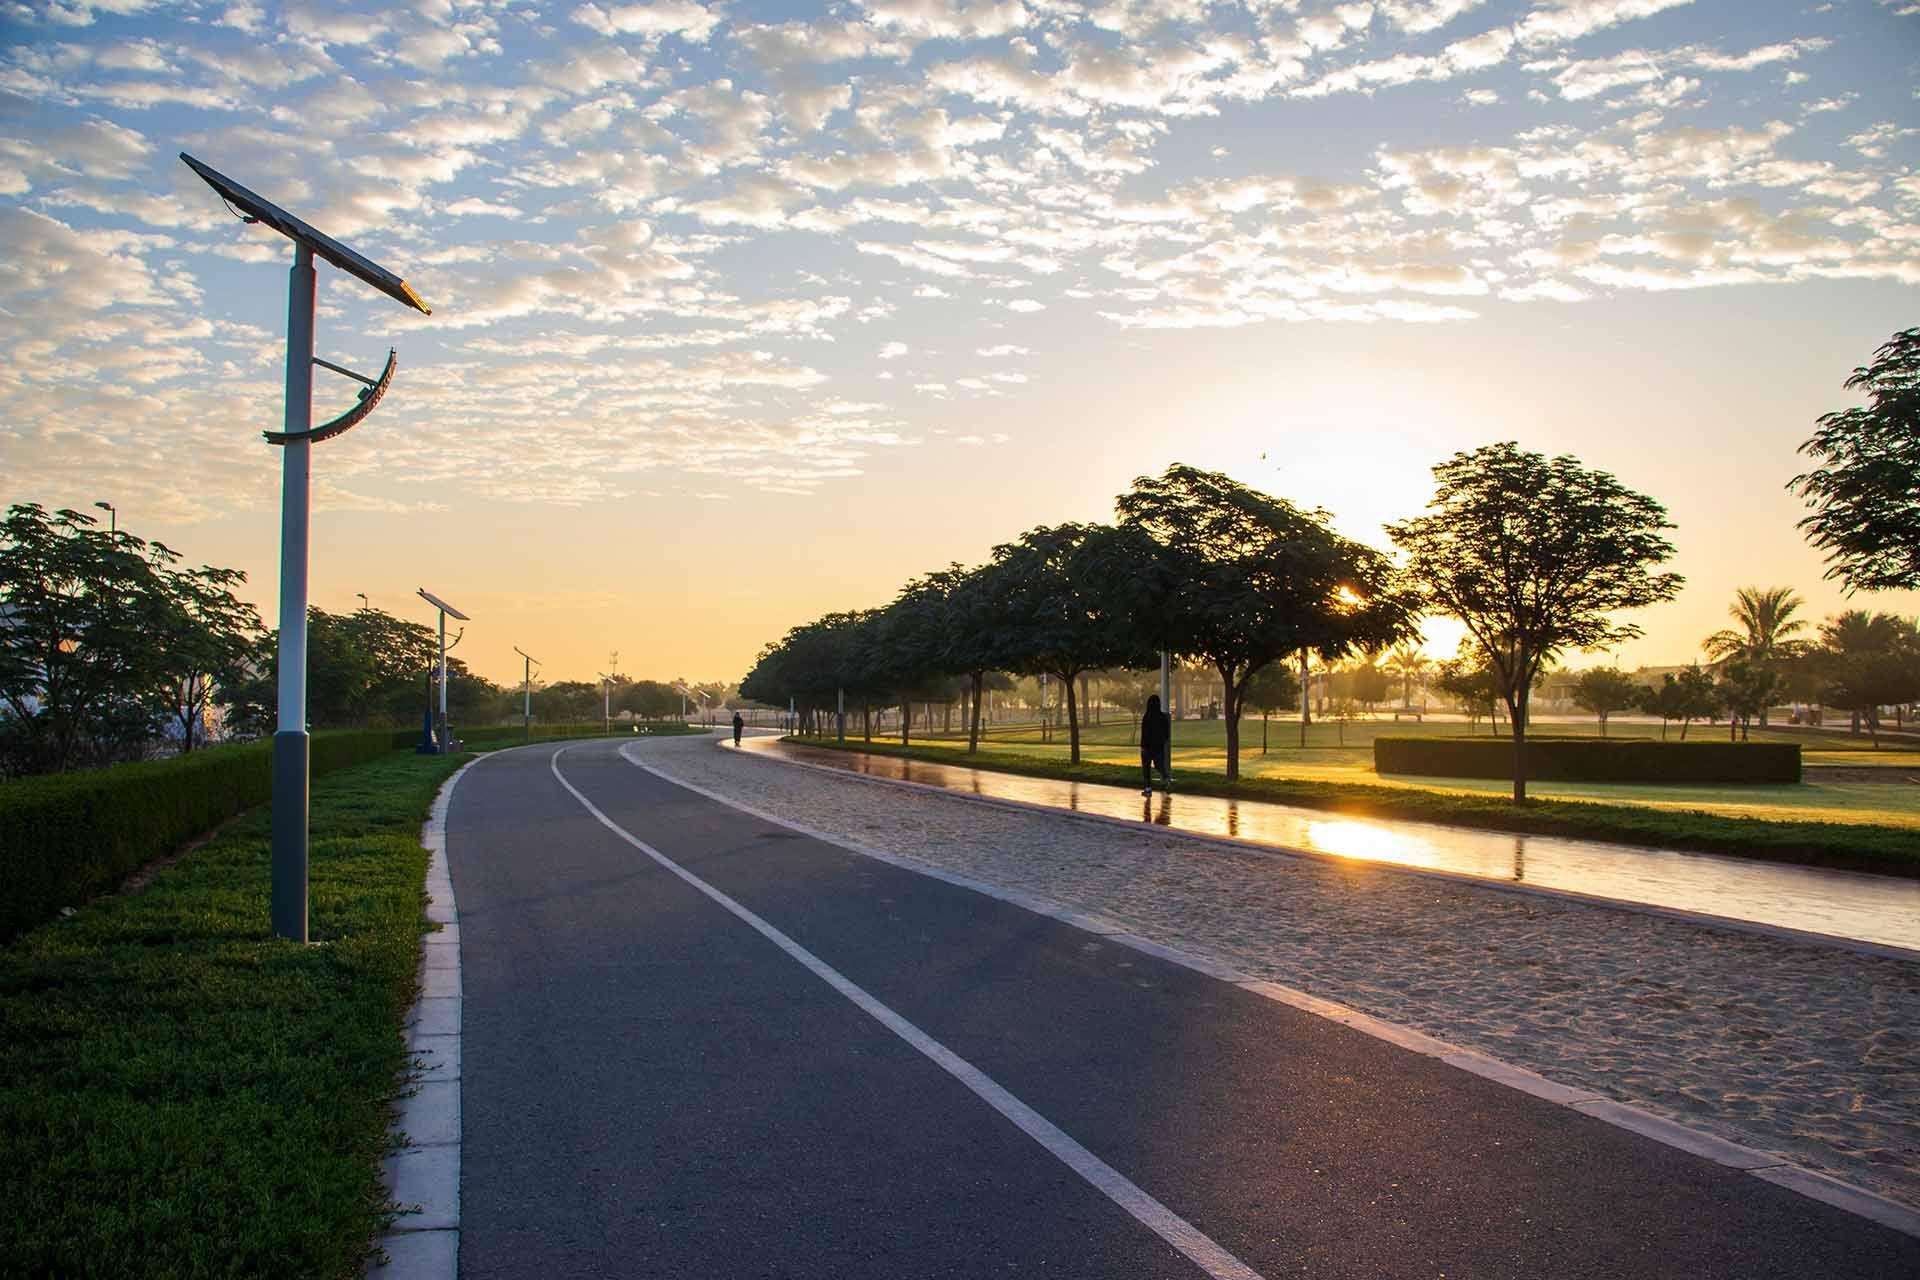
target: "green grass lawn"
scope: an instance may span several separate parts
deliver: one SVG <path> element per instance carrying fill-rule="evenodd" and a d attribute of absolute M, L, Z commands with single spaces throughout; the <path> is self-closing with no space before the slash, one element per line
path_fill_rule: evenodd
<path fill-rule="evenodd" d="M 1307 748 L 1300 748 L 1298 722 L 1269 725 L 1269 752 L 1261 753 L 1259 720 L 1242 724 L 1242 780 L 1230 785 L 1224 775 L 1224 725 L 1216 721 L 1181 721 L 1175 726 L 1176 789 L 1365 814 L 1501 830 L 1698 850 L 1920 877 L 1920 787 L 1905 783 L 1815 782 L 1789 786 L 1741 786 L 1530 783 L 1534 802 L 1518 810 L 1509 802 L 1510 783 L 1483 780 L 1380 777 L 1372 769 L 1372 737 L 1395 731 L 1391 721 L 1347 725 L 1345 747 L 1334 725 L 1313 725 Z M 918 737 L 910 754 L 946 763 L 984 766 L 1023 774 L 1139 786 L 1138 755 L 1131 723 L 1086 728 L 1080 766 L 1072 766 L 1063 731 L 1044 742 L 1033 725 L 1002 727 L 983 739 L 980 755 L 968 757 L 962 734 Z M 1467 731 L 1465 724 L 1399 725 L 1401 733 Z M 1902 757 L 1920 772 L 1920 752 L 1859 754 Z M 1542 732 L 1573 732 L 1579 725 L 1541 725 Z M 898 753 L 898 740 L 873 743 L 875 750 Z"/>
<path fill-rule="evenodd" d="M 0 955 L 0 1276 L 355 1276 L 389 1216 L 379 1175 L 392 1099 L 408 1060 L 398 1030 L 414 995 L 427 857 L 417 836 L 437 789 L 462 759 L 399 753 L 321 778 L 312 790 L 311 946 L 271 940 L 268 923 L 270 827 L 265 807 L 243 816 L 139 893 L 110 898 L 21 936 Z"/>

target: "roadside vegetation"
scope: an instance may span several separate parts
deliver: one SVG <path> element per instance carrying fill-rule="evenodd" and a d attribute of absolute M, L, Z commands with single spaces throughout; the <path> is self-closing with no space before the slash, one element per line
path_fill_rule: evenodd
<path fill-rule="evenodd" d="M 312 797 L 311 946 L 273 940 L 268 929 L 270 818 L 264 805 L 243 816 L 141 890 L 109 897 L 23 935 L 0 953 L 0 1240 L 0 1276 L 357 1276 L 389 1214 L 378 1163 L 389 1148 L 390 1105 L 408 1062 L 398 1030 L 415 994 L 426 861 L 417 836 L 438 788 L 462 760 L 394 752 L 316 780 Z"/>

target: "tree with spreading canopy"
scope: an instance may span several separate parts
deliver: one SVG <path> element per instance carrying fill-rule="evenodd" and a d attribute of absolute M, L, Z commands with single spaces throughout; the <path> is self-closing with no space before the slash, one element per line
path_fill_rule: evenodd
<path fill-rule="evenodd" d="M 1417 607 L 1383 554 L 1333 532 L 1326 512 L 1306 511 L 1217 473 L 1175 463 L 1159 477 L 1141 477 L 1116 501 L 1123 531 L 1145 533 L 1151 556 L 1130 579 L 1147 650 L 1158 647 L 1208 663 L 1222 679 L 1226 742 L 1226 777 L 1238 778 L 1239 722 L 1248 678 L 1268 664 L 1306 648 L 1331 661 L 1362 652 L 1375 652 L 1412 636 Z"/>
<path fill-rule="evenodd" d="M 1874 353 L 1872 364 L 1855 369 L 1844 385 L 1849 390 L 1865 391 L 1869 404 L 1825 414 L 1817 420 L 1815 433 L 1798 450 L 1820 464 L 1787 484 L 1813 511 L 1798 523 L 1811 545 L 1827 554 L 1827 578 L 1840 580 L 1848 591 L 1920 587 L 1920 329 L 1908 329 L 1894 335 Z"/>
<path fill-rule="evenodd" d="M 1080 730 L 1076 684 L 1082 671 L 1149 665 L 1157 660 L 1129 607 L 1129 583 L 1152 567 L 1142 540 L 1135 533 L 1101 525 L 1065 524 L 1031 529 L 1017 541 L 995 547 L 989 571 L 1002 587 L 1007 628 L 1001 666 L 1018 674 L 1052 676 L 1062 683 L 1068 718 L 1071 762 L 1080 762 Z"/>
<path fill-rule="evenodd" d="M 1430 609 L 1460 619 L 1494 668 L 1509 713 L 1514 749 L 1513 802 L 1526 800 L 1525 747 L 1530 692 L 1548 660 L 1571 649 L 1596 650 L 1639 635 L 1639 627 L 1614 621 L 1616 612 L 1674 598 L 1683 580 L 1676 574 L 1653 570 L 1675 552 L 1661 531 L 1672 528 L 1661 505 L 1567 455 L 1550 459 L 1505 442 L 1458 454 L 1434 468 L 1438 490 L 1426 514 L 1388 526 L 1388 534 L 1407 555 L 1407 574 L 1420 585 Z"/>
<path fill-rule="evenodd" d="M 1627 710 L 1636 706 L 1643 687 L 1616 667 L 1597 667 L 1580 673 L 1573 683 L 1572 697 L 1575 704 L 1594 713 L 1597 718 L 1601 736 L 1606 736 L 1609 716 L 1616 711 Z"/>
<path fill-rule="evenodd" d="M 1245 681 L 1242 704 L 1260 713 L 1262 718 L 1261 754 L 1267 754 L 1269 745 L 1269 717 L 1274 712 L 1292 710 L 1298 708 L 1300 688 L 1296 677 L 1286 658 L 1280 658 L 1257 669 Z"/>
<path fill-rule="evenodd" d="M 1663 741 L 1666 736 L 1668 722 L 1678 721 L 1682 724 L 1681 741 L 1685 740 L 1692 719 L 1709 719 L 1722 707 L 1722 700 L 1711 675 L 1696 665 L 1676 673 L 1666 673 L 1659 685 L 1643 690 L 1637 702 L 1640 709 L 1661 719 Z"/>

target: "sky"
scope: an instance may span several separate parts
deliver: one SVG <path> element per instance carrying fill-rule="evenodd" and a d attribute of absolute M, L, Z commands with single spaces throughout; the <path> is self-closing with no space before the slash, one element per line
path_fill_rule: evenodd
<path fill-rule="evenodd" d="M 1920 593 L 1843 596 L 1794 527 L 1804 508 L 1787 489 L 1816 416 L 1860 402 L 1841 383 L 1891 334 L 1920 323 L 1920 0 L 1392 0 L 1330 4 L 1312 0 L 874 0 L 851 3 L 160 3 L 0 0 L 0 502 L 117 509 L 121 527 L 205 563 L 242 569 L 269 625 L 277 612 L 280 452 L 261 439 L 283 416 L 288 241 L 240 221 L 176 157 L 187 151 L 404 277 L 433 310 L 424 317 L 321 264 L 317 353 L 366 372 L 398 350 L 394 389 L 362 426 L 315 448 L 311 599 L 337 613 L 360 601 L 430 624 L 423 586 L 472 615 L 460 653 L 481 675 L 517 684 L 525 649 L 549 679 L 631 676 L 737 680 L 766 642 L 828 611 L 884 604 L 914 574 L 987 555 L 1035 524 L 1104 519 L 1133 478 L 1185 461 L 1330 513 L 1341 532 L 1385 547 L 1381 525 L 1425 507 L 1436 462 L 1495 440 L 1582 459 L 1668 507 L 1683 595 L 1630 617 L 1646 634 L 1603 659 L 1629 666 L 1690 661 L 1740 586 L 1794 586 L 1813 621 L 1850 606 L 1920 614 Z M 354 383 L 317 370 L 315 421 L 351 405 Z"/>

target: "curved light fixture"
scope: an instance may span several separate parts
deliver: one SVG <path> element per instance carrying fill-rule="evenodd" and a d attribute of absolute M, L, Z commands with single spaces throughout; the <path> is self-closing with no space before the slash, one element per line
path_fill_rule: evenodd
<path fill-rule="evenodd" d="M 366 383 L 358 393 L 358 402 L 339 416 L 304 433 L 264 432 L 264 438 L 271 444 L 284 445 L 296 437 L 317 443 L 342 434 L 366 418 L 379 403 L 390 385 L 396 366 L 396 352 L 391 347 L 385 366 L 378 379 L 369 379 L 355 372 L 315 357 L 314 363 Z"/>

